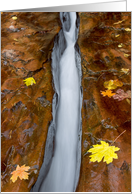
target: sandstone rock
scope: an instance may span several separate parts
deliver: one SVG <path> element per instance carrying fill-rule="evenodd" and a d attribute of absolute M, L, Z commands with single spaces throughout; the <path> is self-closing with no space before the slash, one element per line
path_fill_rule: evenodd
<path fill-rule="evenodd" d="M 1 129 L 2 136 L 1 140 L 2 146 L 1 163 L 2 161 L 2 192 L 28 192 L 37 179 L 43 159 L 46 137 L 49 124 L 52 119 L 51 104 L 53 95 L 51 67 L 50 65 L 51 61 L 51 54 L 54 42 L 54 38 L 60 29 L 59 13 L 19 13 L 2 13 L 2 27 L 1 31 L 2 41 L 2 88 L 2 115 L 2 131 Z M 21 180 L 19 179 L 14 183 L 10 180 L 12 171 L 15 170 L 18 163 L 21 167 L 23 165 L 30 166 L 30 174 L 28 180 Z M 23 80 L 28 77 L 34 77 L 36 84 L 27 87 Z M 11 19 L 13 15 L 17 15 L 17 20 L 15 21 Z"/>
<path fill-rule="evenodd" d="M 80 178 L 76 192 L 130 192 L 131 190 L 130 182 L 131 176 L 130 170 L 131 156 L 131 106 L 126 100 L 120 101 L 114 100 L 113 98 L 103 97 L 100 92 L 105 90 L 104 85 L 103 85 L 105 81 L 118 79 L 123 82 L 123 86 L 121 88 L 125 91 L 130 90 L 131 86 L 131 75 L 120 74 L 120 70 L 123 68 L 131 69 L 131 57 L 125 58 L 124 55 L 124 50 L 119 49 L 118 44 L 123 43 L 123 48 L 127 49 L 127 53 L 131 52 L 130 33 L 125 32 L 125 28 L 130 27 L 131 18 L 129 13 L 84 13 L 79 13 L 80 17 L 80 32 L 78 42 L 81 51 L 83 76 L 82 80 L 83 94 L 82 119 L 82 158 Z M 126 131 L 123 135 L 118 138 L 114 145 L 120 148 L 118 154 L 118 158 L 108 165 L 104 162 L 96 163 L 98 162 L 93 163 L 89 161 L 89 155 L 87 151 L 92 145 L 98 143 L 101 139 L 109 143 L 109 144 L 119 136 L 125 129 Z M 118 21 L 124 21 L 117 25 L 113 25 Z M 120 34 L 120 36 L 116 38 L 114 34 Z M 124 165 L 125 167 L 124 171 L 122 170 Z"/>
<path fill-rule="evenodd" d="M 60 24 L 59 13 L 23 12 L 4 12 L 1 16 L 2 25 L 1 32 L 2 41 L 1 48 L 1 79 L 2 86 L 1 111 L 1 130 L 2 136 L 1 140 L 2 148 L 1 156 L 2 168 L 2 192 L 28 192 L 31 188 L 37 179 L 41 165 L 42 165 L 46 138 L 49 124 L 52 119 L 52 100 L 54 92 L 52 87 L 51 58 L 51 54 L 53 46 L 54 38 L 60 30 Z M 76 192 L 127 192 L 131 191 L 131 175 L 130 171 L 131 155 L 131 106 L 125 99 L 121 101 L 112 98 L 102 96 L 100 92 L 105 90 L 104 83 L 106 81 L 118 79 L 123 82 L 122 88 L 125 92 L 131 89 L 131 71 L 127 74 L 120 73 L 122 68 L 131 69 L 131 32 L 124 30 L 131 27 L 131 13 L 125 12 L 108 13 L 104 12 L 86 12 L 80 12 L 80 28 L 78 42 L 81 52 L 81 59 L 83 76 L 82 79 L 83 95 L 82 110 L 82 157 L 80 177 Z M 111 143 L 125 130 L 127 131 L 117 139 L 114 145 L 120 148 L 118 152 L 118 158 L 108 165 L 103 162 L 97 163 L 91 163 L 87 151 L 92 145 L 97 143 L 101 140 Z M 10 179 L 11 173 L 19 163 L 20 166 L 25 164 L 31 167 L 28 180 L 17 180 L 14 184 Z M 33 77 L 37 83 L 27 87 L 22 80 L 28 77 Z M 12 19 L 13 16 L 17 16 L 17 20 Z M 122 47 L 117 46 L 122 43 Z M 112 91 L 114 92 L 121 87 Z"/>

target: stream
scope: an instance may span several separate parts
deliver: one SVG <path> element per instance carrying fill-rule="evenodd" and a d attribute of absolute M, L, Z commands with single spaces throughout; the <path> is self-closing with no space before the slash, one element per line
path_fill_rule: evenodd
<path fill-rule="evenodd" d="M 61 22 L 62 24 L 62 28 L 55 39 L 54 46 L 52 54 L 52 70 L 54 87 L 55 93 L 53 99 L 52 107 L 52 111 L 53 119 L 49 127 L 45 149 L 44 160 L 37 181 L 33 187 L 31 191 L 36 192 L 71 192 L 75 191 L 78 183 L 80 171 L 81 157 L 81 113 L 82 96 L 81 79 L 81 62 L 80 51 L 78 46 L 76 42 L 77 41 L 79 26 L 79 18 L 76 12 L 61 12 L 60 15 Z"/>

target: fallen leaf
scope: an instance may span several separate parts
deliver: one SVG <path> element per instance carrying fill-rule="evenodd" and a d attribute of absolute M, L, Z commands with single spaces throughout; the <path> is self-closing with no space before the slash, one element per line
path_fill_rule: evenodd
<path fill-rule="evenodd" d="M 104 82 L 104 87 L 108 89 L 109 90 L 116 89 L 118 87 L 122 87 L 123 85 L 123 83 L 117 79 L 118 80 L 111 80 Z"/>
<path fill-rule="evenodd" d="M 9 179 L 11 179 L 13 183 L 17 180 L 18 176 L 21 180 L 24 179 L 28 179 L 28 175 L 30 174 L 24 171 L 28 171 L 30 168 L 31 167 L 27 166 L 24 165 L 20 167 L 18 164 L 16 170 L 11 173 L 12 175 L 13 176 Z"/>
<path fill-rule="evenodd" d="M 14 40 L 18 42 L 18 39 L 14 38 Z"/>
<path fill-rule="evenodd" d="M 112 91 L 111 90 L 107 90 L 105 91 L 101 91 L 101 93 L 104 97 L 107 96 L 110 98 L 117 93 L 112 93 Z"/>
<path fill-rule="evenodd" d="M 119 24 L 120 24 L 124 21 L 123 20 L 115 23 L 114 24 L 114 25 Z"/>
<path fill-rule="evenodd" d="M 13 20 L 17 20 L 17 17 L 15 16 L 12 17 Z"/>
<path fill-rule="evenodd" d="M 114 85 L 114 81 L 113 80 L 109 80 L 109 81 L 104 82 L 104 87 L 108 89 L 109 90 L 118 88 L 116 87 L 118 86 Z"/>
<path fill-rule="evenodd" d="M 125 31 L 129 31 L 130 33 L 131 29 L 130 28 L 126 28 Z"/>
<path fill-rule="evenodd" d="M 119 100 L 117 101 L 121 101 L 127 98 L 131 98 L 131 91 L 129 90 L 125 92 L 123 91 L 125 90 L 119 89 L 117 90 L 115 95 L 113 95 L 113 98 Z"/>
<path fill-rule="evenodd" d="M 119 37 L 121 35 L 119 34 L 117 35 L 115 35 L 115 37 Z"/>
<path fill-rule="evenodd" d="M 122 23 L 124 21 L 119 21 L 115 23 L 114 24 L 114 25 Z"/>
<path fill-rule="evenodd" d="M 120 48 L 124 45 L 122 43 L 117 46 Z"/>
<path fill-rule="evenodd" d="M 117 79 L 113 81 L 114 82 L 112 83 L 118 87 L 122 87 L 123 85 L 123 83 Z"/>
<path fill-rule="evenodd" d="M 127 97 L 126 101 L 130 104 L 131 104 L 131 102 Z"/>
<path fill-rule="evenodd" d="M 121 71 L 122 73 L 127 74 L 128 74 L 129 70 L 129 69 L 122 68 Z"/>
<path fill-rule="evenodd" d="M 31 85 L 36 84 L 36 83 L 33 77 L 28 77 L 30 78 L 25 78 L 27 79 L 23 80 L 27 86 Z"/>
<path fill-rule="evenodd" d="M 100 162 L 103 158 L 103 162 L 106 162 L 108 164 L 112 162 L 114 158 L 115 159 L 118 159 L 118 157 L 116 153 L 114 152 L 120 150 L 120 148 L 113 146 L 109 146 L 109 144 L 104 141 L 100 141 L 101 143 L 102 144 L 93 145 L 93 148 L 91 148 L 86 152 L 91 152 L 92 154 L 90 156 L 90 161 L 92 162 L 96 162 L 94 161 Z"/>
<path fill-rule="evenodd" d="M 124 54 L 124 57 L 128 58 L 127 57 L 131 55 L 129 54 Z"/>

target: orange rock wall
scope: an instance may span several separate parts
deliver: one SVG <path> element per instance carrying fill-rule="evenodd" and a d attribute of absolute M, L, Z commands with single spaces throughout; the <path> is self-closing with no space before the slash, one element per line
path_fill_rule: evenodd
<path fill-rule="evenodd" d="M 2 131 L 1 129 L 2 137 L 1 141 L 2 143 L 2 153 L 1 157 L 2 167 L 2 192 L 25 192 L 30 191 L 31 187 L 37 179 L 38 173 L 43 161 L 44 151 L 48 127 L 52 118 L 52 100 L 54 92 L 52 85 L 51 60 L 51 54 L 54 42 L 54 39 L 60 29 L 60 24 L 59 13 L 27 13 L 17 12 L 15 13 L 4 13 L 1 15 L 2 27 L 1 31 L 2 41 L 1 69 L 2 87 L 1 86 L 2 94 L 2 103 L 1 107 L 2 123 Z M 30 175 L 28 180 L 21 180 L 19 179 L 14 183 L 10 180 L 11 172 L 15 170 L 18 163 L 21 167 L 23 165 L 30 166 Z M 28 87 L 24 84 L 23 80 L 28 77 L 34 77 L 36 84 Z M 12 16 L 17 16 L 17 20 L 13 21 Z"/>
<path fill-rule="evenodd" d="M 125 99 L 121 101 L 116 100 L 107 96 L 105 97 L 101 96 L 101 91 L 105 91 L 107 89 L 103 85 L 105 81 L 113 80 L 117 79 L 123 82 L 123 87 L 118 87 L 124 90 L 124 91 L 131 90 L 131 32 L 124 30 L 127 28 L 131 28 L 131 13 L 97 13 L 79 13 L 80 17 L 80 30 L 78 42 L 81 52 L 82 68 L 83 76 L 82 81 L 83 93 L 82 116 L 82 158 L 80 178 L 77 190 L 79 192 L 131 192 L 131 174 L 130 170 L 131 156 L 131 106 Z M 108 164 L 101 162 L 90 162 L 89 154 L 87 154 L 87 150 L 94 144 L 97 144 L 101 140 L 108 142 L 109 144 L 119 136 L 125 129 L 126 131 L 123 135 L 119 137 L 113 145 L 120 148 L 120 151 L 116 152 L 118 155 L 118 159 L 114 159 L 112 163 Z M 128 75 L 120 72 L 123 67 L 130 70 Z M 126 58 L 123 54 L 127 54 L 130 55 Z M 117 46 L 122 43 L 123 47 L 119 47 Z M 119 24 L 113 24 L 121 21 L 123 21 Z M 120 35 L 117 38 L 116 35 Z M 115 92 L 118 88 L 113 91 Z"/>
<path fill-rule="evenodd" d="M 1 16 L 1 85 L 2 94 L 1 101 L 1 132 L 2 136 L 1 141 L 2 149 L 1 153 L 2 187 L 3 192 L 28 192 L 37 179 L 39 171 L 43 161 L 44 149 L 48 127 L 52 118 L 52 99 L 54 92 L 52 83 L 51 62 L 51 54 L 54 42 L 54 38 L 61 28 L 59 13 L 23 12 L 17 12 L 9 13 L 3 12 Z M 83 94 L 82 111 L 82 159 L 79 183 L 76 192 L 127 192 L 131 190 L 131 174 L 130 169 L 131 157 L 131 106 L 126 99 L 119 101 L 112 98 L 102 96 L 100 92 L 106 89 L 103 84 L 106 81 L 118 79 L 123 82 L 122 90 L 126 91 L 131 89 L 131 32 L 124 30 L 131 27 L 131 13 L 122 13 L 118 12 L 114 13 L 103 13 L 94 12 L 90 13 L 80 12 L 80 28 L 78 42 L 81 52 L 83 78 L 82 79 Z M 109 144 L 119 136 L 125 130 L 127 131 L 117 139 L 114 145 L 121 149 L 117 153 L 119 159 L 114 159 L 113 163 L 107 164 L 103 162 L 97 163 L 93 163 L 89 161 L 89 155 L 87 151 L 92 145 L 98 143 L 101 139 L 109 143 Z M 18 164 L 23 165 L 30 166 L 30 174 L 28 180 L 18 180 L 14 183 L 10 180 L 11 176 L 11 172 L 15 170 Z M 36 84 L 27 87 L 22 80 L 28 77 L 34 77 Z M 120 72 L 122 68 L 129 69 L 129 74 L 124 74 Z M 17 20 L 12 19 L 13 16 L 17 16 Z M 122 43 L 122 47 L 117 46 Z M 112 91 L 116 92 L 117 89 Z"/>

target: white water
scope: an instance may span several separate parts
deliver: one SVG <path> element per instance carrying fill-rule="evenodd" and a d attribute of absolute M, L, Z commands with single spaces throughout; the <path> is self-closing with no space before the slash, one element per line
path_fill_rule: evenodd
<path fill-rule="evenodd" d="M 67 46 L 60 60 L 59 68 L 60 68 L 59 88 L 58 104 L 58 108 L 56 114 L 56 126 L 55 143 L 55 147 L 54 154 L 49 171 L 39 190 L 41 192 L 70 192 L 74 191 L 75 181 L 76 168 L 77 158 L 77 150 L 78 130 L 80 126 L 79 124 L 80 112 L 80 88 L 78 71 L 76 66 L 75 57 L 75 50 L 74 46 L 76 41 L 75 38 L 75 32 L 76 12 L 70 12 L 71 26 L 69 32 L 63 30 L 66 41 Z"/>

